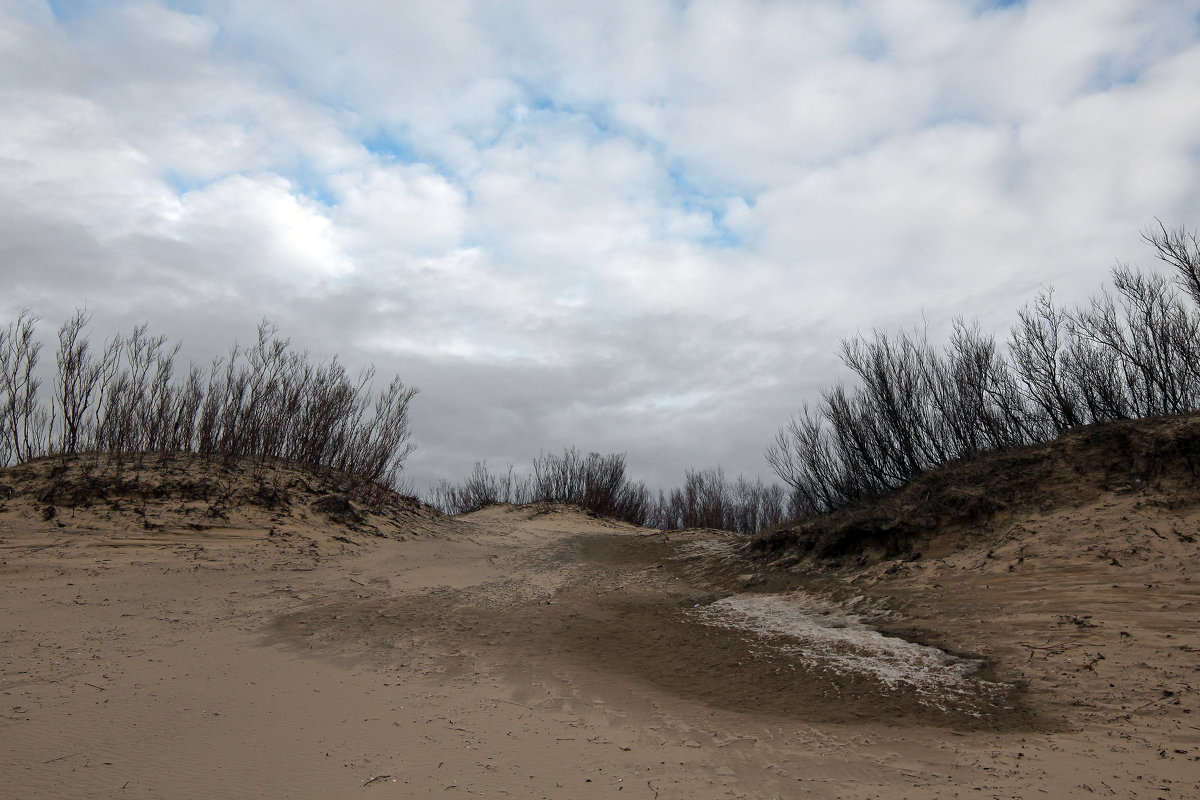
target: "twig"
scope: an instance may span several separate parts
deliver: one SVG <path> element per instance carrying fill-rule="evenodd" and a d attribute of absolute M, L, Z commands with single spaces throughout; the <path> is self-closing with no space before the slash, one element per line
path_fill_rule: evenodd
<path fill-rule="evenodd" d="M 80 755 L 82 751 L 57 757 L 44 762 L 42 764 L 48 764 L 75 756 Z"/>
<path fill-rule="evenodd" d="M 514 701 L 501 698 L 493 698 L 498 701 L 508 703 L 520 707 L 531 710 L 531 707 Z"/>
<path fill-rule="evenodd" d="M 1170 699 L 1175 696 L 1173 692 L 1170 694 L 1166 694 L 1160 697 L 1145 703 L 1133 709 L 1135 712 L 1157 703 Z"/>
<path fill-rule="evenodd" d="M 378 775 L 371 778 L 362 784 L 363 788 L 376 782 L 385 780 L 391 778 L 391 774 L 386 774 L 382 775 Z"/>
<path fill-rule="evenodd" d="M 105 687 L 101 687 L 91 683 L 87 682 L 83 682 L 84 684 L 100 691 L 106 691 Z"/>

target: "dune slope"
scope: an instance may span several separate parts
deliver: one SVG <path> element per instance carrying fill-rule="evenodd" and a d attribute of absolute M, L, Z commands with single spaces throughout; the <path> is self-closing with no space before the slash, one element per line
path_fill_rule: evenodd
<path fill-rule="evenodd" d="M 396 496 L 365 493 L 342 477 L 273 464 L 216 465 L 192 459 L 39 461 L 0 474 L 0 797 L 551 797 L 896 797 L 1128 795 L 1200 796 L 1200 707 L 1192 690 L 1200 662 L 1200 600 L 1193 580 L 1200 526 L 1189 478 L 1152 453 L 1138 485 L 1104 478 L 1074 491 L 1070 452 L 1028 484 L 1053 490 L 1063 502 L 988 489 L 991 505 L 877 546 L 867 557 L 779 540 L 752 548 L 722 532 L 648 532 L 560 506 L 494 507 L 453 520 Z M 1094 454 L 1081 469 L 1109 475 Z"/>

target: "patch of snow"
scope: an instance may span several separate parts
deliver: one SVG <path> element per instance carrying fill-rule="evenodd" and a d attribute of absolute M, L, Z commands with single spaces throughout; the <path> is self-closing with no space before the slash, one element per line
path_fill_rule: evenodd
<path fill-rule="evenodd" d="M 944 710 L 969 710 L 1010 688 L 1006 685 L 976 678 L 983 661 L 960 658 L 933 647 L 886 635 L 870 627 L 852 608 L 870 605 L 865 602 L 838 605 L 801 592 L 782 594 L 736 594 L 687 612 L 706 624 L 748 632 L 772 639 L 770 648 L 806 664 L 811 669 L 832 674 L 860 674 L 875 679 L 888 691 L 911 691 L 925 705 Z"/>

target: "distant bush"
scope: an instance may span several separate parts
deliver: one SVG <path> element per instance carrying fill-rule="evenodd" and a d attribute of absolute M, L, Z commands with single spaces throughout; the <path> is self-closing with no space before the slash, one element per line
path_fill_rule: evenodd
<path fill-rule="evenodd" d="M 752 482 L 740 476 L 734 483 L 727 480 L 722 469 L 718 467 L 704 470 L 687 470 L 684 485 L 660 496 L 651 519 L 651 526 L 669 531 L 690 528 L 712 528 L 751 534 L 784 521 L 789 515 L 788 492 L 778 484 L 766 485 L 759 478 Z"/>
<path fill-rule="evenodd" d="M 427 502 L 444 513 L 454 515 L 473 512 L 497 504 L 522 504 L 528 502 L 527 481 L 516 477 L 511 464 L 503 475 L 489 472 L 485 462 L 476 462 L 472 472 L 461 484 L 454 484 L 446 480 L 439 481 L 431 487 L 426 498 Z"/>
<path fill-rule="evenodd" d="M 626 475 L 625 454 L 601 455 L 597 453 L 583 454 L 571 447 L 560 454 L 544 454 L 533 460 L 533 471 L 528 484 L 529 501 L 550 501 L 574 504 L 602 515 L 642 524 L 649 510 L 649 492 L 643 483 L 633 481 Z"/>
<path fill-rule="evenodd" d="M 702 527 L 752 533 L 788 519 L 788 493 L 782 485 L 764 485 L 761 480 L 728 482 L 720 468 L 687 472 L 683 487 L 653 495 L 644 483 L 628 478 L 624 454 L 584 454 L 571 447 L 560 454 L 544 454 L 534 459 L 530 475 L 519 477 L 510 464 L 505 473 L 491 473 L 483 463 L 476 463 L 471 474 L 460 484 L 441 481 L 431 488 L 426 501 L 448 514 L 468 513 L 495 504 L 520 504 L 544 501 L 571 504 L 608 517 L 648 528 L 671 530 Z"/>
<path fill-rule="evenodd" d="M 373 393 L 374 368 L 368 368 L 352 379 L 337 358 L 314 363 L 307 352 L 294 352 L 269 321 L 259 325 L 256 343 L 246 349 L 234 345 L 227 357 L 214 359 L 207 369 L 190 364 L 181 379 L 175 376 L 179 345 L 149 334 L 146 324 L 136 327 L 129 336 L 115 335 L 95 351 L 86 334 L 89 316 L 82 309 L 58 329 L 57 371 L 50 404 L 42 402 L 37 369 L 42 347 L 34 335 L 37 318 L 25 310 L 0 333 L 0 466 L 44 455 L 95 452 L 119 454 L 193 452 L 208 456 L 276 458 L 344 471 L 370 483 L 397 489 L 404 461 L 411 452 L 409 403 L 418 391 L 395 378 L 383 391 Z"/>
<path fill-rule="evenodd" d="M 520 504 L 545 501 L 571 504 L 613 518 L 643 524 L 651 512 L 650 493 L 644 484 L 630 480 L 626 474 L 624 454 L 601 455 L 597 453 L 583 454 L 571 447 L 560 454 L 542 454 L 533 460 L 531 473 L 524 477 L 517 476 L 510 464 L 505 473 L 490 473 L 485 463 L 477 462 L 471 474 L 460 485 L 442 481 L 432 487 L 427 498 L 430 504 L 449 514 L 467 513 L 495 504 Z"/>
<path fill-rule="evenodd" d="M 1056 305 L 1050 289 L 1020 311 L 1005 347 L 973 325 L 956 320 L 950 340 L 941 350 L 930 345 L 922 332 L 876 333 L 844 341 L 841 358 L 860 380 L 851 390 L 841 385 L 824 390 L 816 407 L 805 405 L 767 448 L 766 458 L 778 476 L 792 488 L 794 512 L 802 516 L 833 510 L 903 485 L 925 471 L 972 453 L 1049 440 L 1078 425 L 1191 411 L 1200 408 L 1200 239 L 1181 228 L 1170 230 L 1161 224 L 1143 235 L 1160 259 L 1175 270 L 1175 279 L 1118 266 L 1112 272 L 1113 291 L 1105 289 L 1084 306 L 1069 310 Z"/>

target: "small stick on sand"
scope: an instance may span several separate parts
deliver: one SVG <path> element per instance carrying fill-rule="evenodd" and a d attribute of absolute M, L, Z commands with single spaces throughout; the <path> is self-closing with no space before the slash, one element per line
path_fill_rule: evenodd
<path fill-rule="evenodd" d="M 80 755 L 82 752 L 78 752 L 69 754 L 50 759 L 50 760 L 43 762 L 43 764 L 48 764 L 75 756 Z"/>
<path fill-rule="evenodd" d="M 385 780 L 391 777 L 390 773 L 383 775 L 378 775 L 371 778 L 362 784 L 363 788 L 376 782 Z"/>
<path fill-rule="evenodd" d="M 1133 711 L 1139 711 L 1150 706 L 1164 701 L 1170 699 L 1175 696 L 1175 692 L 1171 692 L 1153 700 L 1147 702 L 1134 708 Z"/>
<path fill-rule="evenodd" d="M 531 707 L 514 701 L 501 698 L 493 698 L 500 702 L 504 702 L 513 705 L 527 709 L 532 710 Z"/>

